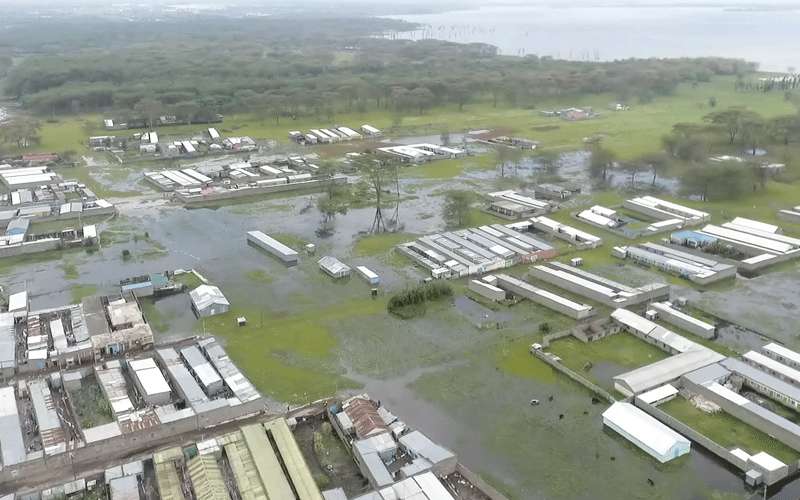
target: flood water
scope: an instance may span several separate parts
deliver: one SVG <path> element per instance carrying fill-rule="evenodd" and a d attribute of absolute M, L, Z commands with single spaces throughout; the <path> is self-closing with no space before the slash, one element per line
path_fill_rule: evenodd
<path fill-rule="evenodd" d="M 606 61 L 631 58 L 720 56 L 758 62 L 761 69 L 768 71 L 785 71 L 790 66 L 800 66 L 800 57 L 793 46 L 785 42 L 794 38 L 796 26 L 800 25 L 800 10 L 796 4 L 759 1 L 738 4 L 713 0 L 697 4 L 655 2 L 631 2 L 624 4 L 605 4 L 595 1 L 559 4 L 530 3 L 519 0 L 493 0 L 474 7 L 434 14 L 387 16 L 421 24 L 421 29 L 404 33 L 390 33 L 387 37 L 414 39 L 432 38 L 461 43 L 487 43 L 498 47 L 501 54 L 509 56 L 537 55 L 570 60 Z"/>

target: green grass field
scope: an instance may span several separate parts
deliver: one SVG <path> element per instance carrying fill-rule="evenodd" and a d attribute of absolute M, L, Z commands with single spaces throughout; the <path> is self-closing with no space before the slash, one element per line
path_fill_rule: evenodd
<path fill-rule="evenodd" d="M 788 464 L 794 463 L 800 460 L 800 453 L 768 435 L 724 412 L 712 414 L 707 414 L 694 407 L 690 402 L 683 398 L 679 397 L 659 406 L 661 410 L 676 418 L 693 429 L 699 432 L 718 444 L 729 449 L 739 447 L 751 455 L 763 451 Z"/>

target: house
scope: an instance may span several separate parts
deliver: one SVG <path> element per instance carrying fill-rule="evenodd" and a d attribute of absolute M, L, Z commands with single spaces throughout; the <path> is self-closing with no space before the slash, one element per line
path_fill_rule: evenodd
<path fill-rule="evenodd" d="M 333 278 L 342 278 L 350 275 L 351 269 L 336 258 L 328 256 L 323 256 L 318 262 L 319 268 Z"/>
<path fill-rule="evenodd" d="M 230 310 L 230 304 L 218 287 L 210 285 L 201 285 L 190 293 L 190 298 L 192 302 L 192 309 L 198 317 L 206 317 L 226 312 Z"/>

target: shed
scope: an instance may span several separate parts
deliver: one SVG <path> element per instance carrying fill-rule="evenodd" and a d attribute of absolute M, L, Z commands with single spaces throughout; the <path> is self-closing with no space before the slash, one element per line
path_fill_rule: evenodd
<path fill-rule="evenodd" d="M 137 477 L 131 475 L 113 479 L 109 482 L 110 500 L 139 500 L 139 489 Z"/>
<path fill-rule="evenodd" d="M 27 316 L 28 308 L 28 300 L 27 291 L 17 292 L 9 296 L 8 311 L 15 319 Z"/>
<path fill-rule="evenodd" d="M 230 310 L 230 304 L 218 287 L 210 285 L 202 285 L 190 292 L 190 298 L 192 302 L 192 307 L 196 315 L 200 317 L 206 317 L 218 314 L 224 313 Z"/>
<path fill-rule="evenodd" d="M 366 281 L 371 284 L 378 284 L 380 280 L 378 275 L 363 265 L 356 267 L 356 272 Z"/>
<path fill-rule="evenodd" d="M 298 260 L 298 253 L 294 250 L 267 235 L 260 231 L 248 231 L 247 236 L 248 244 L 254 245 L 263 249 L 282 260 L 285 264 L 292 265 L 297 264 Z"/>
<path fill-rule="evenodd" d="M 156 364 L 153 358 L 144 358 L 146 359 L 133 360 L 129 362 L 129 367 L 133 373 L 133 378 L 138 391 L 143 400 L 148 404 L 156 406 L 169 404 L 171 392 L 170 387 L 161 371 Z"/>
<path fill-rule="evenodd" d="M 691 444 L 689 440 L 669 428 L 648 414 L 628 403 L 617 402 L 602 414 L 605 425 L 614 430 L 660 462 L 664 463 L 685 454 L 690 452 Z"/>
<path fill-rule="evenodd" d="M 318 262 L 319 268 L 333 278 L 342 278 L 350 275 L 351 269 L 336 258 L 328 256 L 323 256 Z"/>
<path fill-rule="evenodd" d="M 407 452 L 414 458 L 422 457 L 432 464 L 431 470 L 436 474 L 440 476 L 448 475 L 454 472 L 458 461 L 457 457 L 455 454 L 443 447 L 434 443 L 427 437 L 419 431 L 415 430 L 399 438 L 400 447 Z"/>

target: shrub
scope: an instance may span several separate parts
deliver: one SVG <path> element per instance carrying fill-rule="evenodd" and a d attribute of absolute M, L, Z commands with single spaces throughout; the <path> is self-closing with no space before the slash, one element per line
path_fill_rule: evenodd
<path fill-rule="evenodd" d="M 448 283 L 440 282 L 435 283 L 430 283 L 407 290 L 390 298 L 387 306 L 387 310 L 392 313 L 404 318 L 412 317 L 424 312 L 424 307 L 420 307 L 427 301 L 436 301 L 453 295 L 452 289 Z M 408 308 L 413 314 L 409 315 L 402 312 L 403 308 Z"/>

